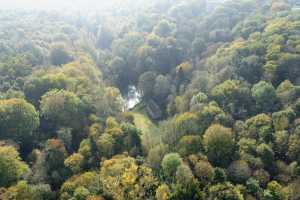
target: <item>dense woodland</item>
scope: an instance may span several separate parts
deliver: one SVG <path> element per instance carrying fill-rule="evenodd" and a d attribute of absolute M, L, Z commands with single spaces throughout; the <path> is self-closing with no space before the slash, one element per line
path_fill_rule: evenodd
<path fill-rule="evenodd" d="M 256 200 L 300 200 L 300 0 L 294 0 L 147 0 L 123 2 L 122 6 L 111 5 L 97 11 L 82 11 L 0 10 L 0 200 Z M 126 105 L 133 93 L 139 94 L 139 103 L 132 107 Z"/>

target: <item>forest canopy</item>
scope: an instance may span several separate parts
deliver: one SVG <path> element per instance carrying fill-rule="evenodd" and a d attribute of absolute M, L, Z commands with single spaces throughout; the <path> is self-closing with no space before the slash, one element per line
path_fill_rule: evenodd
<path fill-rule="evenodd" d="M 86 1 L 48 1 L 15 0 L 0 3 L 0 199 L 7 200 L 236 200 L 298 200 L 300 195 L 300 1 L 295 0 L 130 0 L 105 2 L 92 0 Z"/>

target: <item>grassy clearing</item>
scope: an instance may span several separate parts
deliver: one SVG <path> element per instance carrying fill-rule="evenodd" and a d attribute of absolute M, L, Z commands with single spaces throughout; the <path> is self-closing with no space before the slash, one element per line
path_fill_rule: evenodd
<path fill-rule="evenodd" d="M 160 136 L 157 125 L 151 121 L 151 120 L 148 116 L 144 105 L 142 103 L 138 105 L 133 109 L 132 108 L 131 112 L 134 117 L 134 123 L 138 129 L 140 129 L 142 132 L 142 144 L 146 151 L 150 148 L 152 147 L 160 141 Z"/>
<path fill-rule="evenodd" d="M 142 130 L 143 134 L 150 134 L 151 130 L 152 129 L 157 126 L 146 116 L 147 115 L 140 113 L 134 112 L 132 113 L 134 117 L 134 122 L 137 128 L 140 128 L 138 129 Z"/>

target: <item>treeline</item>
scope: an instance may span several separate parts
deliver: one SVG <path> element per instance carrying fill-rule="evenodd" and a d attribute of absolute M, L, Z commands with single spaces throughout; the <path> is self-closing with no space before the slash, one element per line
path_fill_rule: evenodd
<path fill-rule="evenodd" d="M 235 0 L 231 1 L 179 0 L 163 0 L 132 3 L 121 7 L 111 7 L 101 12 L 81 13 L 66 13 L 38 11 L 0 11 L 0 199 L 7 200 L 138 200 L 142 199 L 173 200 L 253 200 L 296 200 L 300 198 L 300 10 L 299 0 Z M 135 86 L 142 96 L 141 103 L 131 110 L 126 110 L 124 100 L 130 86 Z M 142 125 L 141 115 L 153 119 L 153 124 Z"/>

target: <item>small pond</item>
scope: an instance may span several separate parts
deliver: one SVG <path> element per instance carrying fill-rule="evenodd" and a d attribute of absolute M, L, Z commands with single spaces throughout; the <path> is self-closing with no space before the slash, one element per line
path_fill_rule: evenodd
<path fill-rule="evenodd" d="M 139 103 L 140 103 L 141 99 L 141 95 L 140 93 L 136 87 L 136 86 L 131 85 L 133 86 L 129 86 L 127 95 L 124 98 L 125 102 L 125 106 L 126 110 L 129 110 L 133 108 Z"/>

